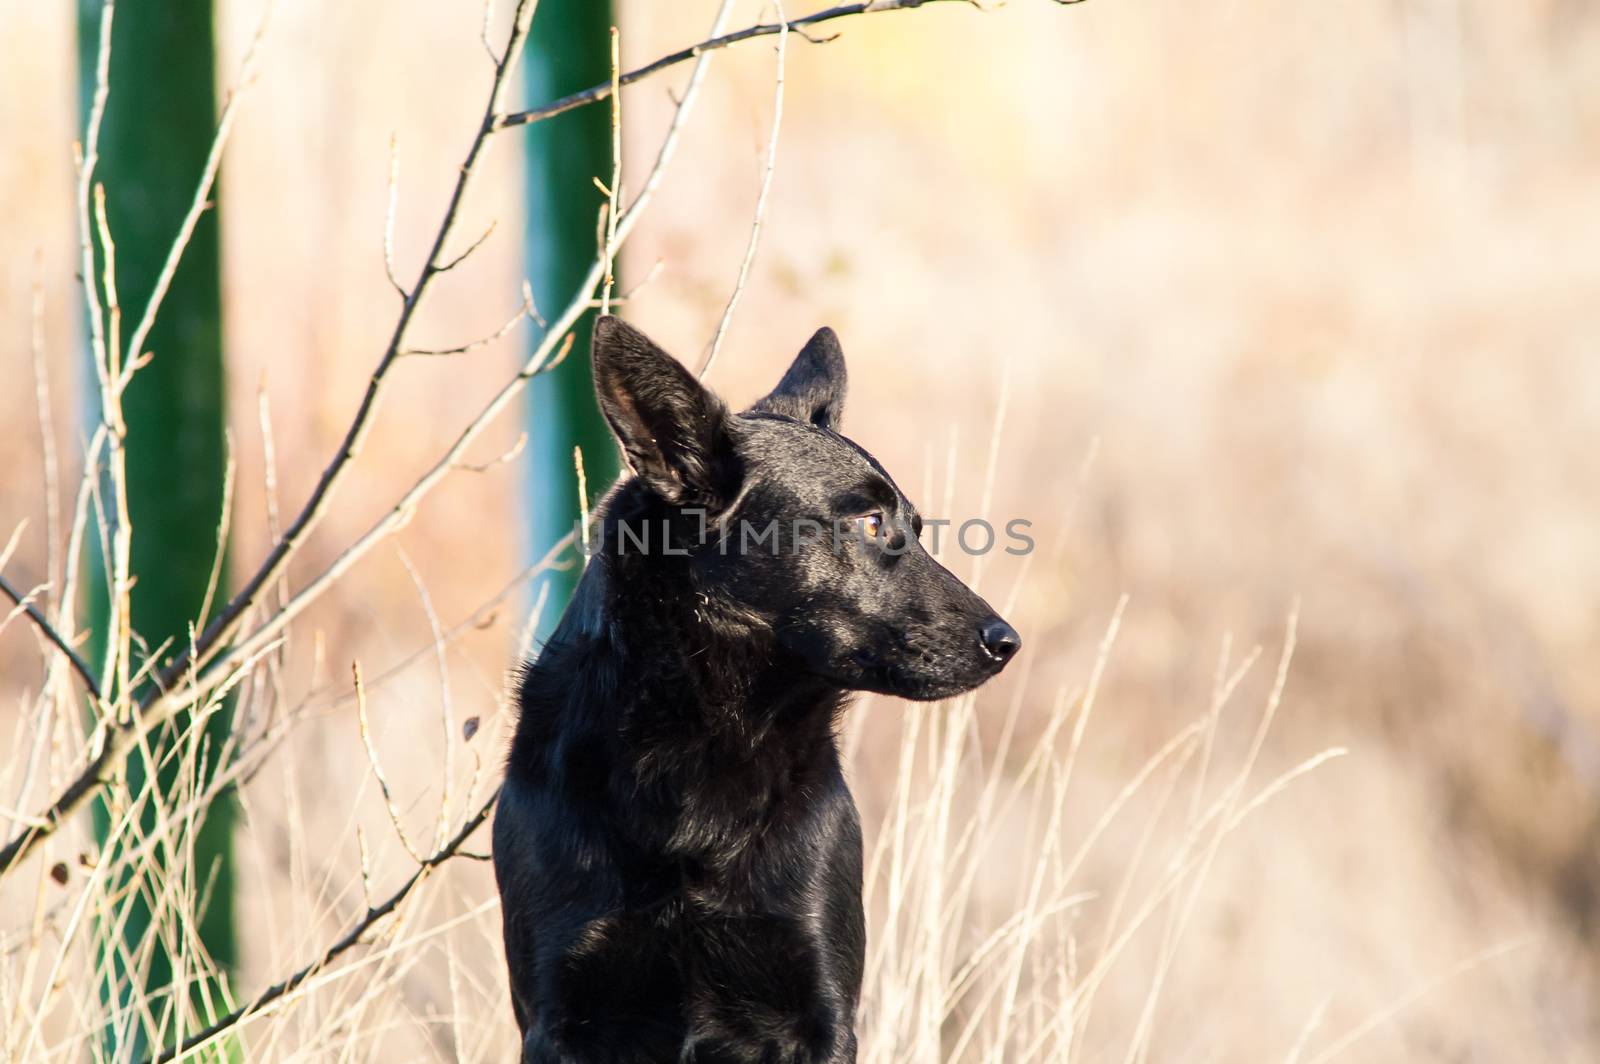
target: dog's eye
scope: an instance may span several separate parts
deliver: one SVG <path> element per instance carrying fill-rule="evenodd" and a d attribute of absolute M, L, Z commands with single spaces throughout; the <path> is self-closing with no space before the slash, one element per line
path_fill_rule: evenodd
<path fill-rule="evenodd" d="M 880 512 L 874 512 L 858 518 L 867 537 L 875 539 L 879 538 L 885 523 L 884 515 Z"/>

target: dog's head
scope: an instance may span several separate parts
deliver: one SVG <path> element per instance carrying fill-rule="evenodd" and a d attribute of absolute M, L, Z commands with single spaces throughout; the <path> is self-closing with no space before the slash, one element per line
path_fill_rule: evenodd
<path fill-rule="evenodd" d="M 846 380 L 842 351 L 833 330 L 823 328 L 809 341 L 772 392 L 742 413 L 734 414 L 679 363 L 637 330 L 613 317 L 601 317 L 595 326 L 593 356 L 598 399 L 642 491 L 680 518 L 693 512 L 705 534 L 682 545 L 699 594 L 721 596 L 745 614 L 760 618 L 783 650 L 812 674 L 844 687 L 924 700 L 948 697 L 976 686 L 1000 671 L 1021 646 L 1019 636 L 989 605 L 934 559 L 919 542 L 923 519 L 877 460 L 839 432 Z"/>

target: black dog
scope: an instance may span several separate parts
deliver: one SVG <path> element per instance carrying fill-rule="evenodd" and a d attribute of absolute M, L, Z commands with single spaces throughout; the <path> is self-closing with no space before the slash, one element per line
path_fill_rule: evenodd
<path fill-rule="evenodd" d="M 835 724 L 850 691 L 867 690 L 929 701 L 966 691 L 999 672 L 1020 646 L 1015 630 L 919 546 L 921 518 L 879 463 L 837 432 L 846 383 L 842 354 L 831 329 L 817 332 L 770 395 L 736 415 L 642 333 L 607 316 L 595 326 L 593 357 L 599 402 L 634 471 L 601 505 L 594 552 L 558 629 L 520 682 L 520 714 L 494 828 L 494 852 L 512 997 L 525 1062 L 751 1064 L 855 1061 L 854 1030 L 865 946 L 860 826 L 835 750 Z"/>

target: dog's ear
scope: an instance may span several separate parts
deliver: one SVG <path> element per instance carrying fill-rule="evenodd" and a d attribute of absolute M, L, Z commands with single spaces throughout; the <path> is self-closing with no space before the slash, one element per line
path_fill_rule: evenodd
<path fill-rule="evenodd" d="M 774 390 L 753 406 L 753 410 L 785 415 L 833 431 L 839 431 L 846 390 L 846 372 L 843 353 L 837 336 L 830 327 L 820 328 L 798 355 Z"/>
<path fill-rule="evenodd" d="M 728 432 L 728 414 L 722 402 L 700 384 L 688 370 L 639 331 L 614 316 L 600 316 L 594 326 L 592 355 L 598 403 L 635 474 L 662 498 L 673 504 L 717 509 L 732 496 L 737 465 Z"/>

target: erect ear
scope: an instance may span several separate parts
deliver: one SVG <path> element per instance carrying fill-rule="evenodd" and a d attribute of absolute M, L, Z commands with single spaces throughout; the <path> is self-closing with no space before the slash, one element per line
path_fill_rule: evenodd
<path fill-rule="evenodd" d="M 678 362 L 642 333 L 614 316 L 600 316 L 594 326 L 592 356 L 598 404 L 622 447 L 628 464 L 641 480 L 663 499 L 677 505 L 702 505 L 715 510 L 731 498 L 736 488 L 737 464 L 728 430 L 726 407 Z"/>
<path fill-rule="evenodd" d="M 804 346 L 775 389 L 750 409 L 781 414 L 833 431 L 839 430 L 846 390 L 846 370 L 841 346 L 832 328 L 822 327 Z"/>

